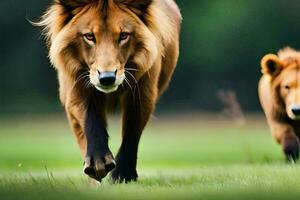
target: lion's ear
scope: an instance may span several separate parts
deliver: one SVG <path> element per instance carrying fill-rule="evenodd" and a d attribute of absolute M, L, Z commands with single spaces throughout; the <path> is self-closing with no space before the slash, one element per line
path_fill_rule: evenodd
<path fill-rule="evenodd" d="M 152 0 L 115 0 L 116 3 L 122 4 L 128 7 L 129 8 L 139 16 L 141 16 L 146 13 L 148 8 L 151 4 L 154 1 Z"/>
<path fill-rule="evenodd" d="M 265 56 L 264 56 L 262 60 L 261 61 L 262 73 L 264 74 L 268 74 L 272 76 L 275 76 L 279 74 L 282 68 L 282 65 L 277 55 L 273 54 L 269 54 Z"/>

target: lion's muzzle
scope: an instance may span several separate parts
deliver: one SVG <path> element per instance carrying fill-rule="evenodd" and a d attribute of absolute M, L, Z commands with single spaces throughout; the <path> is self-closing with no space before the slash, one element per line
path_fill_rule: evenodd
<path fill-rule="evenodd" d="M 300 116 L 300 105 L 292 105 L 291 108 L 291 110 L 293 114 L 296 118 L 299 118 Z"/>
<path fill-rule="evenodd" d="M 101 72 L 98 70 L 96 70 L 96 73 L 90 73 L 90 82 L 94 85 L 96 89 L 104 93 L 110 93 L 114 92 L 118 89 L 119 85 L 123 82 L 125 78 L 125 74 L 123 73 L 119 75 L 117 72 L 117 70 L 115 71 L 105 71 Z"/>

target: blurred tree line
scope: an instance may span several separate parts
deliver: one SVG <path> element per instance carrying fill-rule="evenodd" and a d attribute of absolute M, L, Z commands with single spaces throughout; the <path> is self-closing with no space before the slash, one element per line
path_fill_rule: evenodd
<path fill-rule="evenodd" d="M 253 0 L 249 1 L 243 0 L 177 0 L 183 15 L 183 22 L 181 38 L 181 54 L 177 70 L 170 86 L 158 105 L 158 111 L 219 111 L 223 106 L 217 94 L 221 90 L 234 90 L 243 110 L 250 111 L 256 111 L 260 109 L 257 96 L 257 83 L 260 76 L 260 60 L 263 55 L 270 52 L 275 53 L 279 49 L 287 45 L 300 49 L 300 14 L 299 9 L 300 5 L 298 0 Z M 56 73 L 50 66 L 47 57 L 47 49 L 41 36 L 39 28 L 33 27 L 26 19 L 36 20 L 50 4 L 50 0 L 41 1 L 31 0 L 17 0 L 9 1 L 0 1 L 1 12 L 0 17 L 1 27 L 0 48 L 1 52 L 0 81 L 0 113 L 49 112 L 56 112 L 62 109 L 58 100 Z"/>

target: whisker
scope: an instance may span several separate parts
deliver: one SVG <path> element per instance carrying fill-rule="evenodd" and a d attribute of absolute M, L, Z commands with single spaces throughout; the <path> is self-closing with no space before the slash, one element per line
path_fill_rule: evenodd
<path fill-rule="evenodd" d="M 128 71 L 124 71 L 126 72 L 133 78 L 136 84 L 138 84 L 138 82 L 134 76 L 132 75 L 133 74 Z"/>
<path fill-rule="evenodd" d="M 131 93 L 134 100 L 134 95 L 135 97 L 134 92 L 134 91 L 131 85 L 129 80 L 125 77 L 125 81 L 128 85 L 130 88 Z"/>
<path fill-rule="evenodd" d="M 85 72 L 78 76 L 75 83 L 79 82 L 81 79 L 90 74 L 89 73 L 87 70 L 86 72 Z"/>
<path fill-rule="evenodd" d="M 149 78 L 151 79 L 150 73 L 148 69 L 147 73 Z"/>
<path fill-rule="evenodd" d="M 72 90 L 80 81 L 84 80 L 87 80 L 89 77 L 89 73 L 90 72 L 86 71 L 84 72 L 78 76 L 76 80 L 73 85 Z"/>
<path fill-rule="evenodd" d="M 85 88 L 89 88 L 91 83 L 90 82 L 88 79 L 85 79 L 84 86 Z"/>
<path fill-rule="evenodd" d="M 89 71 L 84 71 L 83 73 L 78 76 L 78 78 L 79 78 L 88 74 L 89 74 Z"/>
<path fill-rule="evenodd" d="M 128 74 L 132 77 L 135 82 L 134 94 L 136 89 L 137 89 L 138 95 L 139 104 L 141 105 L 141 97 L 139 87 L 138 82 L 134 76 L 133 75 L 133 74 L 128 71 L 124 71 L 128 73 L 126 74 Z"/>
<path fill-rule="evenodd" d="M 126 70 L 131 71 L 142 71 L 134 68 L 125 68 L 125 72 Z"/>
<path fill-rule="evenodd" d="M 89 76 L 90 75 L 86 76 L 85 83 L 85 87 L 87 88 L 91 88 L 93 85 L 90 80 Z"/>
<path fill-rule="evenodd" d="M 125 77 L 125 81 L 128 85 L 130 88 L 132 92 L 133 90 L 132 89 L 132 85 L 131 87 L 129 80 Z"/>

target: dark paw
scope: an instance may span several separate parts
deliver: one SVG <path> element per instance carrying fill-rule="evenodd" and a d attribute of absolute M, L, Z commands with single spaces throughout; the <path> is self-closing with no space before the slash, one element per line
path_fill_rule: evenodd
<path fill-rule="evenodd" d="M 116 170 L 113 170 L 111 176 L 113 183 L 127 183 L 135 181 L 137 181 L 138 176 L 136 170 L 134 169 L 131 170 L 125 167 L 123 167 L 123 168 L 119 166 L 114 169 Z"/>
<path fill-rule="evenodd" d="M 90 177 L 100 182 L 109 172 L 115 168 L 115 161 L 111 153 L 108 153 L 103 156 L 86 156 L 84 164 L 84 173 L 88 175 Z"/>
<path fill-rule="evenodd" d="M 285 142 L 285 143 L 283 147 L 283 150 L 285 154 L 287 161 L 291 162 L 295 162 L 298 161 L 299 157 L 299 143 L 297 139 L 290 139 L 286 141 Z"/>

